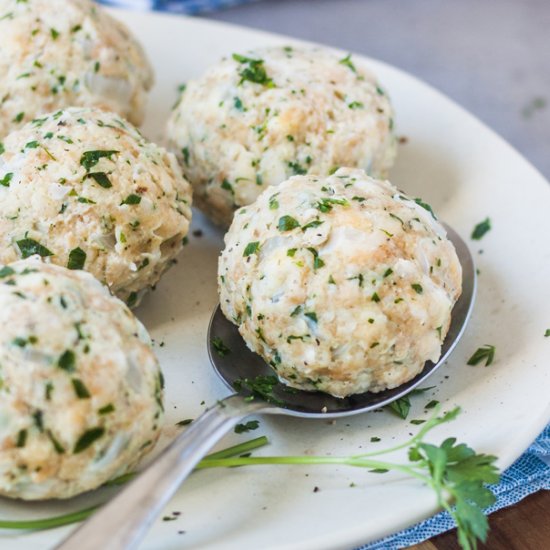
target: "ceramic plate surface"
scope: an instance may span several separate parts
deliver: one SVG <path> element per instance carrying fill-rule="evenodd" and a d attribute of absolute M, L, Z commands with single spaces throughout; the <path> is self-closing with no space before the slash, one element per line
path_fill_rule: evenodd
<path fill-rule="evenodd" d="M 434 443 L 452 435 L 470 444 L 477 450 L 498 455 L 500 468 L 510 466 L 549 421 L 550 339 L 543 336 L 550 323 L 550 188 L 545 179 L 502 139 L 444 96 L 411 76 L 380 62 L 366 60 L 390 93 L 395 104 L 397 133 L 409 139 L 401 148 L 391 179 L 398 187 L 429 202 L 443 219 L 469 240 L 480 272 L 476 306 L 467 331 L 450 360 L 426 384 L 435 388 L 414 398 L 408 421 L 401 420 L 384 410 L 333 422 L 287 418 L 264 418 L 254 433 L 224 438 L 223 447 L 263 433 L 269 436 L 272 444 L 257 454 L 353 454 L 402 441 L 418 429 L 409 420 L 427 417 L 423 405 L 436 398 L 446 410 L 458 405 L 464 410 L 457 421 L 439 428 L 431 435 Z M 165 510 L 182 512 L 176 521 L 157 521 L 141 548 L 150 550 L 209 549 L 347 550 L 415 523 L 437 511 L 432 491 L 398 474 L 377 475 L 345 467 L 267 467 L 203 471 L 191 476 Z M 136 311 L 154 337 L 167 384 L 165 441 L 177 434 L 176 422 L 199 415 L 206 407 L 228 392 L 210 368 L 205 335 L 216 301 L 216 263 L 224 235 L 196 212 L 192 230 L 202 229 L 202 237 L 192 236 L 178 263 Z M 153 140 L 162 140 L 163 125 L 176 98 L 176 86 L 197 75 L 221 56 L 268 44 L 291 44 L 291 39 L 200 20 L 147 14 L 116 12 L 143 42 L 156 70 L 157 83 L 151 95 L 144 133 Z M 29 504 L 0 499 L 0 518 L 36 518 L 74 511 L 105 499 L 107 492 L 97 492 L 65 502 Z M 51 548 L 69 532 L 70 527 L 31 534 L 1 533 L 0 545 L 11 550 Z M 489 367 L 468 367 L 465 362 L 478 347 L 485 344 L 496 345 L 496 361 Z M 489 216 L 494 228 L 478 243 L 468 239 L 474 225 Z M 374 435 L 382 440 L 371 444 Z"/>

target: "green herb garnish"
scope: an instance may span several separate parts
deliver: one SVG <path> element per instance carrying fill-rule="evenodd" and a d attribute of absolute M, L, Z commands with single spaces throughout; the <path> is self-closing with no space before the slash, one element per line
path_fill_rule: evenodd
<path fill-rule="evenodd" d="M 80 160 L 80 165 L 84 167 L 88 173 L 91 168 L 98 164 L 99 160 L 102 158 L 106 158 L 112 160 L 111 156 L 118 154 L 120 151 L 112 150 L 95 150 L 91 151 L 87 151 L 82 154 Z"/>
<path fill-rule="evenodd" d="M 344 57 L 345 58 L 339 60 L 339 63 L 345 66 L 346 66 L 355 73 L 357 72 L 355 65 L 352 63 L 351 58 L 352 54 L 351 53 Z"/>
<path fill-rule="evenodd" d="M 495 346 L 491 345 L 485 345 L 485 346 L 478 348 L 470 358 L 467 363 L 467 365 L 475 366 L 484 361 L 485 361 L 485 366 L 489 366 L 493 362 L 495 354 Z"/>
<path fill-rule="evenodd" d="M 235 434 L 240 434 L 249 432 L 258 429 L 259 425 L 259 421 L 255 420 L 253 420 L 245 423 L 241 423 L 236 425 L 234 429 Z"/>
<path fill-rule="evenodd" d="M 423 288 L 420 284 L 416 283 L 412 284 L 411 283 L 411 288 L 418 294 L 423 294 Z"/>
<path fill-rule="evenodd" d="M 310 222 L 301 227 L 303 232 L 311 228 L 316 228 L 323 224 L 324 222 L 325 221 L 318 220 L 314 220 Z"/>
<path fill-rule="evenodd" d="M 277 376 L 258 376 L 252 379 L 247 378 L 234 380 L 233 386 L 237 392 L 244 392 L 248 393 L 247 400 L 253 400 L 255 396 L 259 397 L 266 401 L 281 406 L 285 403 L 279 399 L 274 395 L 273 390 L 279 383 Z"/>
<path fill-rule="evenodd" d="M 134 194 L 129 194 L 121 203 L 121 205 L 136 205 L 140 204 L 141 200 L 141 196 Z"/>
<path fill-rule="evenodd" d="M 279 231 L 283 232 L 290 231 L 296 228 L 300 227 L 300 223 L 296 219 L 289 215 L 285 215 L 280 218 L 278 222 L 278 227 Z"/>
<path fill-rule="evenodd" d="M 414 202 L 426 210 L 431 214 L 433 218 L 437 220 L 437 219 L 433 210 L 431 206 L 419 198 L 414 198 Z"/>
<path fill-rule="evenodd" d="M 68 269 L 73 270 L 79 270 L 83 269 L 86 261 L 86 256 L 87 258 L 86 252 L 79 247 L 72 249 L 69 255 L 67 266 Z"/>
<path fill-rule="evenodd" d="M 80 379 L 74 378 L 73 377 L 72 382 L 72 383 L 75 393 L 79 399 L 87 399 L 91 397 L 91 395 L 85 384 Z"/>
<path fill-rule="evenodd" d="M 243 257 L 247 257 L 251 255 L 256 253 L 259 249 L 259 241 L 256 241 L 248 243 L 244 250 L 243 255 Z"/>
<path fill-rule="evenodd" d="M 102 172 L 94 172 L 92 173 L 88 173 L 87 176 L 93 179 L 102 187 L 107 189 L 112 187 L 112 184 L 109 178 L 106 173 Z"/>
<path fill-rule="evenodd" d="M 254 83 L 263 85 L 269 88 L 275 87 L 273 80 L 268 76 L 264 66 L 264 60 L 260 59 L 254 59 L 237 54 L 233 54 L 232 58 L 241 65 L 241 69 L 239 72 L 241 79 L 239 85 L 246 81 L 249 81 Z"/>
<path fill-rule="evenodd" d="M 224 357 L 230 354 L 231 352 L 230 348 L 226 346 L 222 339 L 219 337 L 214 337 L 212 340 L 212 345 L 217 354 L 221 357 Z"/>
<path fill-rule="evenodd" d="M 489 218 L 486 218 L 485 220 L 477 224 L 472 232 L 471 237 L 474 240 L 480 240 L 487 232 L 491 230 L 491 222 Z"/>
<path fill-rule="evenodd" d="M 23 259 L 27 258 L 33 255 L 37 254 L 42 257 L 46 257 L 55 255 L 50 250 L 39 243 L 35 240 L 28 238 L 17 241 L 15 241 L 21 253 Z"/>
<path fill-rule="evenodd" d="M 71 350 L 66 350 L 60 357 L 57 364 L 59 368 L 68 372 L 74 372 L 76 363 L 76 358 L 75 353 Z"/>
<path fill-rule="evenodd" d="M 104 427 L 97 427 L 86 431 L 82 435 L 77 441 L 73 450 L 73 454 L 78 454 L 84 451 L 92 445 L 96 441 L 104 435 L 105 431 Z"/>

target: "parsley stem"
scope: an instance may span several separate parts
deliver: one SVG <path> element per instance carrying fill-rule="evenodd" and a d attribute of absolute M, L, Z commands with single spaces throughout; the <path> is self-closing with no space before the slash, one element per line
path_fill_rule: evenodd
<path fill-rule="evenodd" d="M 197 469 L 202 469 L 222 467 L 250 466 L 257 465 L 334 465 L 334 464 L 373 469 L 379 469 L 400 471 L 418 479 L 426 483 L 430 481 L 429 477 L 421 474 L 414 468 L 410 466 L 375 460 L 359 457 L 332 457 L 300 456 L 270 456 L 266 457 L 239 457 L 219 459 L 206 459 L 197 466 Z"/>
<path fill-rule="evenodd" d="M 91 516 L 102 504 L 55 517 L 44 518 L 35 520 L 4 520 L 0 519 L 0 529 L 23 530 L 42 530 L 54 528 L 79 522 L 84 520 Z M 203 463 L 213 460 L 226 460 L 233 456 L 237 456 L 264 446 L 269 442 L 267 437 L 262 436 L 237 445 L 232 446 L 217 452 L 208 455 L 199 463 L 195 469 L 201 469 Z M 124 484 L 134 478 L 138 472 L 130 472 L 107 482 L 104 486 L 110 487 Z"/>
<path fill-rule="evenodd" d="M 54 528 L 82 521 L 88 518 L 100 506 L 95 506 L 60 516 L 33 520 L 0 520 L 0 529 L 27 530 L 41 530 Z"/>
<path fill-rule="evenodd" d="M 364 457 L 377 456 L 394 452 L 409 447 L 418 441 L 421 441 L 427 433 L 440 424 L 441 422 L 438 416 L 440 411 L 440 405 L 434 407 L 434 411 L 432 415 L 412 438 L 402 443 L 386 449 L 374 451 L 370 453 L 366 453 L 358 455 L 354 455 L 355 458 Z"/>

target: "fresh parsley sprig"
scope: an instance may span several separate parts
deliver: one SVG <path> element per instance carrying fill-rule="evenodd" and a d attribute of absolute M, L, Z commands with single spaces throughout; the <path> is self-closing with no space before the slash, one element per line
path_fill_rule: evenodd
<path fill-rule="evenodd" d="M 458 407 L 439 416 L 439 407 L 436 406 L 434 415 L 424 423 L 418 433 L 406 442 L 386 449 L 358 455 L 340 457 L 334 456 L 306 456 L 242 457 L 217 460 L 211 459 L 201 462 L 200 468 L 224 467 L 283 464 L 308 465 L 336 464 L 364 468 L 374 473 L 384 473 L 390 471 L 397 471 L 420 480 L 435 492 L 439 505 L 451 515 L 457 526 L 459 543 L 464 550 L 475 550 L 478 540 L 485 542 L 488 530 L 488 522 L 483 509 L 495 502 L 495 497 L 485 484 L 497 483 L 500 477 L 495 464 L 496 456 L 477 453 L 465 443 L 457 443 L 456 438 L 448 438 L 439 445 L 424 442 L 425 436 L 436 427 L 455 419 L 460 411 Z M 399 463 L 382 460 L 377 457 L 400 450 L 408 448 L 408 463 Z"/>

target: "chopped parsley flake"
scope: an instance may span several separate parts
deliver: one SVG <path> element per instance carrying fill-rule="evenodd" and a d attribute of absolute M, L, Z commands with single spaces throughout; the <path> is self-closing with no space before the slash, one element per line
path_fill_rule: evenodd
<path fill-rule="evenodd" d="M 137 303 L 138 297 L 138 293 L 136 292 L 131 292 L 126 302 L 127 306 L 130 308 L 134 307 Z"/>
<path fill-rule="evenodd" d="M 244 111 L 243 104 L 240 98 L 238 97 L 234 97 L 234 108 L 240 111 Z"/>
<path fill-rule="evenodd" d="M 472 232 L 471 237 L 474 240 L 480 240 L 487 232 L 491 230 L 491 222 L 489 218 L 486 218 L 485 220 L 477 224 Z"/>
<path fill-rule="evenodd" d="M 349 204 L 346 199 L 323 198 L 315 205 L 317 209 L 324 213 L 327 213 L 331 211 L 334 205 L 348 206 Z"/>
<path fill-rule="evenodd" d="M 77 441 L 73 450 L 73 454 L 78 454 L 84 451 L 92 445 L 93 443 L 104 435 L 105 431 L 104 427 L 97 427 L 86 431 Z"/>
<path fill-rule="evenodd" d="M 112 187 L 112 184 L 109 178 L 106 173 L 102 172 L 95 172 L 87 174 L 87 176 L 93 179 L 102 187 L 107 189 Z"/>
<path fill-rule="evenodd" d="M 275 87 L 273 80 L 268 76 L 264 66 L 264 60 L 260 59 L 254 59 L 237 54 L 233 54 L 232 58 L 242 66 L 239 74 L 241 78 L 239 85 L 246 81 L 266 86 L 266 87 L 271 88 Z"/>
<path fill-rule="evenodd" d="M 410 285 L 417 294 L 422 294 L 423 292 L 423 288 L 420 284 L 416 283 L 412 284 Z"/>
<path fill-rule="evenodd" d="M 285 215 L 280 218 L 278 222 L 278 227 L 279 231 L 283 232 L 290 231 L 296 228 L 300 227 L 300 223 L 296 219 L 289 215 Z"/>
<path fill-rule="evenodd" d="M 316 228 L 323 224 L 324 222 L 320 220 L 314 220 L 302 226 L 302 231 L 306 232 L 305 231 L 311 228 Z"/>
<path fill-rule="evenodd" d="M 304 313 L 304 315 L 316 323 L 318 323 L 318 321 L 317 314 L 314 312 L 308 312 Z"/>
<path fill-rule="evenodd" d="M 230 347 L 226 346 L 222 339 L 219 337 L 214 337 L 212 340 L 212 345 L 217 354 L 221 357 L 225 357 L 231 353 Z"/>
<path fill-rule="evenodd" d="M 42 257 L 46 257 L 55 255 L 50 250 L 34 240 L 29 238 L 28 238 L 16 241 L 16 243 L 21 253 L 23 259 L 27 258 L 33 255 L 37 254 Z"/>
<path fill-rule="evenodd" d="M 302 166 L 298 161 L 294 161 L 296 162 L 288 162 L 288 167 L 292 170 L 294 175 L 304 175 L 307 173 L 307 169 Z"/>
<path fill-rule="evenodd" d="M 243 255 L 243 257 L 247 257 L 252 255 L 253 254 L 257 253 L 259 249 L 259 241 L 256 241 L 248 243 L 244 250 Z"/>
<path fill-rule="evenodd" d="M 493 362 L 495 354 L 495 346 L 491 345 L 485 345 L 485 346 L 478 348 L 470 358 L 466 364 L 473 366 L 477 365 L 485 360 L 485 366 L 489 366 Z"/>
<path fill-rule="evenodd" d="M 9 172 L 11 173 L 6 173 L 3 178 L 0 179 L 0 185 L 4 186 L 5 187 L 9 187 L 13 177 L 13 173 Z"/>
<path fill-rule="evenodd" d="M 340 60 L 339 59 L 339 63 L 345 66 L 346 66 L 355 73 L 357 72 L 356 68 L 352 61 L 351 60 L 351 55 L 353 54 L 348 54 L 347 56 Z"/>
<path fill-rule="evenodd" d="M 121 203 L 121 205 L 136 205 L 140 204 L 141 200 L 141 196 L 134 194 L 129 194 Z"/>
<path fill-rule="evenodd" d="M 15 270 L 12 268 L 8 266 L 5 266 L 0 269 L 0 279 L 10 276 L 15 274 Z"/>
<path fill-rule="evenodd" d="M 79 399 L 87 399 L 91 397 L 91 395 L 89 391 L 85 385 L 82 381 L 82 380 L 76 378 L 72 378 L 72 383 L 75 393 Z"/>
<path fill-rule="evenodd" d="M 18 433 L 16 441 L 16 446 L 17 448 L 21 448 L 25 447 L 26 442 L 27 438 L 27 430 L 20 430 Z"/>
<path fill-rule="evenodd" d="M 59 357 L 57 364 L 58 367 L 68 372 L 74 372 L 76 363 L 76 358 L 75 353 L 71 350 L 67 350 Z"/>
<path fill-rule="evenodd" d="M 72 249 L 69 255 L 67 266 L 68 269 L 75 270 L 79 270 L 83 269 L 87 257 L 86 252 L 79 247 Z"/>
<path fill-rule="evenodd" d="M 99 415 L 103 415 L 111 413 L 115 411 L 115 408 L 113 404 L 111 403 L 109 403 L 109 404 L 97 410 Z"/>
<path fill-rule="evenodd" d="M 259 427 L 259 421 L 255 420 L 253 420 L 245 423 L 241 423 L 236 425 L 234 429 L 235 434 L 240 434 L 249 432 L 255 430 Z"/>
<path fill-rule="evenodd" d="M 434 219 L 437 219 L 433 210 L 431 206 L 423 201 L 419 198 L 414 198 L 414 202 L 426 210 L 431 214 Z"/>
<path fill-rule="evenodd" d="M 106 158 L 112 161 L 112 156 L 118 154 L 120 151 L 112 150 L 94 150 L 92 151 L 87 151 L 82 154 L 80 160 L 80 165 L 84 167 L 87 172 L 97 164 L 101 158 Z"/>
<path fill-rule="evenodd" d="M 279 383 L 277 376 L 258 376 L 253 379 L 244 378 L 235 380 L 233 386 L 237 392 L 248 391 L 251 395 L 245 398 L 250 401 L 256 396 L 260 397 L 268 402 L 278 405 L 285 405 L 282 401 L 275 396 L 273 390 Z"/>
<path fill-rule="evenodd" d="M 189 166 L 190 153 L 188 147 L 183 147 L 182 149 L 182 153 L 185 165 L 188 166 Z"/>
<path fill-rule="evenodd" d="M 324 266 L 325 266 L 325 262 L 319 257 L 318 252 L 315 248 L 309 247 L 308 246 L 307 250 L 312 253 L 313 257 L 314 257 L 313 266 L 314 270 L 316 270 Z"/>
<path fill-rule="evenodd" d="M 279 203 L 277 199 L 278 193 L 277 193 L 273 195 L 272 195 L 269 200 L 269 208 L 273 210 L 279 208 Z"/>

